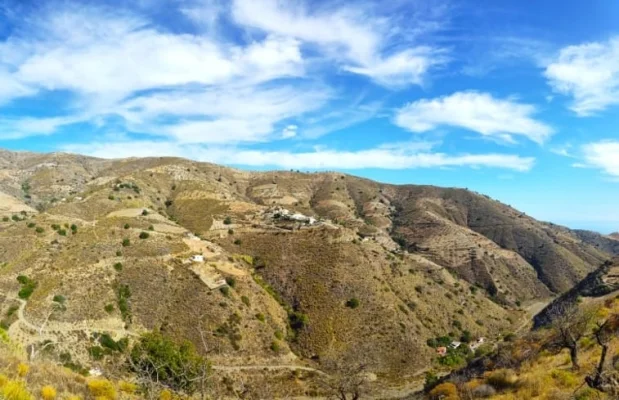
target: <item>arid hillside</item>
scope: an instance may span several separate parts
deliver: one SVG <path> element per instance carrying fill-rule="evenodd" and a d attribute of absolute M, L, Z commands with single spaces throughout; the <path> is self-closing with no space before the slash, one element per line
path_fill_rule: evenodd
<path fill-rule="evenodd" d="M 420 395 L 416 398 L 445 399 L 478 399 L 485 398 L 496 399 L 617 399 L 619 394 L 619 265 L 617 259 L 607 262 L 580 282 L 571 290 L 559 297 L 535 317 L 534 330 L 509 337 L 489 354 L 474 360 L 465 367 L 441 380 L 430 374 L 426 380 L 425 395 Z"/>
<path fill-rule="evenodd" d="M 462 189 L 388 185 L 338 173 L 250 172 L 174 158 L 103 160 L 74 155 L 0 152 L 0 286 L 2 322 L 12 340 L 32 356 L 87 369 L 96 368 L 109 375 L 118 370 L 122 349 L 109 350 L 101 342 L 101 334 L 130 345 L 141 333 L 156 330 L 179 340 L 188 339 L 211 360 L 215 370 L 261 374 L 266 366 L 292 371 L 329 370 L 337 359 L 349 365 L 363 365 L 381 390 L 413 390 L 427 368 L 450 368 L 437 364 L 436 350 L 426 343 L 434 337 L 484 337 L 491 342 L 526 325 L 531 315 L 527 312 L 572 287 L 616 252 L 609 239 L 593 233 L 584 234 L 535 220 L 488 197 Z M 316 388 L 298 378 L 289 390 L 306 395 Z"/>

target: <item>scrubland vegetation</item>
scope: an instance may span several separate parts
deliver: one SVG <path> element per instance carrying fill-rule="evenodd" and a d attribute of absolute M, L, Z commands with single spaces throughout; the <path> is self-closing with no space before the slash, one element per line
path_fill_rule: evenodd
<path fill-rule="evenodd" d="M 539 399 L 560 400 L 616 399 L 619 393 L 619 311 L 619 296 L 607 300 L 601 305 L 584 305 L 556 306 L 552 320 L 547 326 L 500 345 L 492 354 L 471 364 L 442 382 L 431 374 L 427 377 L 426 390 L 430 399 L 464 400 L 486 398 L 501 400 Z"/>

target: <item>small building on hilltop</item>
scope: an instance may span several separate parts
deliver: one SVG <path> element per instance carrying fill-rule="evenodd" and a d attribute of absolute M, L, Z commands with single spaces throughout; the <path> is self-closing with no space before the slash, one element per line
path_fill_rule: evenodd
<path fill-rule="evenodd" d="M 191 257 L 191 261 L 196 262 L 203 263 L 204 261 L 204 256 L 202 255 L 194 255 Z"/>

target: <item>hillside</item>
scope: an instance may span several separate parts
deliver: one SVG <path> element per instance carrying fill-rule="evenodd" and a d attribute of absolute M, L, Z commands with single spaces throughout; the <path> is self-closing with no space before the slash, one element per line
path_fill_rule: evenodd
<path fill-rule="evenodd" d="M 552 321 L 554 311 L 558 308 L 565 308 L 585 302 L 599 301 L 599 300 L 619 294 L 619 264 L 616 259 L 615 262 L 606 262 L 597 269 L 586 276 L 584 279 L 571 289 L 557 298 L 543 310 L 534 317 L 534 327 L 543 327 Z"/>
<path fill-rule="evenodd" d="M 569 291 L 555 300 L 535 317 L 535 329 L 510 338 L 497 346 L 489 355 L 475 359 L 464 368 L 439 381 L 431 377 L 426 382 L 426 395 L 418 398 L 476 399 L 480 398 L 499 399 L 616 399 L 619 394 L 619 368 L 617 351 L 619 343 L 619 258 L 605 263 Z"/>
<path fill-rule="evenodd" d="M 0 293 L 4 298 L 2 316 L 11 340 L 31 353 L 62 364 L 69 353 L 72 365 L 98 369 L 109 375 L 117 368 L 118 354 L 96 355 L 97 339 L 102 333 L 131 342 L 144 331 L 158 330 L 173 338 L 190 340 L 222 371 L 230 367 L 260 375 L 263 365 L 294 370 L 305 368 L 327 370 L 332 359 L 343 360 L 350 365 L 363 365 L 378 378 L 376 385 L 393 388 L 410 381 L 414 388 L 421 372 L 436 362 L 435 350 L 426 344 L 428 339 L 446 335 L 494 338 L 521 328 L 530 318 L 525 309 L 569 289 L 611 256 L 616 249 L 602 244 L 606 239 L 538 221 L 485 196 L 462 189 L 387 185 L 339 173 L 249 172 L 175 158 L 104 160 L 66 154 L 2 153 L 0 159 Z M 306 394 L 311 387 L 298 382 L 289 390 Z"/>

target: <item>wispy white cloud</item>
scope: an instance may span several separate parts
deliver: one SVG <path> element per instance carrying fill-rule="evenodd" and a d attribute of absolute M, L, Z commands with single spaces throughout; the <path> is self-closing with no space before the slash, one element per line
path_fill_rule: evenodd
<path fill-rule="evenodd" d="M 425 132 L 433 130 L 441 126 L 449 126 L 462 128 L 479 133 L 484 136 L 496 137 L 502 140 L 512 141 L 512 135 L 523 136 L 537 143 L 542 143 L 554 132 L 551 127 L 533 118 L 536 111 L 535 106 L 521 103 L 508 99 L 498 99 L 487 93 L 473 92 L 457 92 L 447 96 L 431 99 L 424 99 L 412 102 L 399 109 L 395 118 L 395 123 L 399 126 L 413 132 Z"/>
<path fill-rule="evenodd" d="M 499 168 L 523 172 L 530 170 L 535 162 L 534 158 L 505 154 L 468 154 L 450 155 L 431 151 L 432 144 L 426 142 L 406 144 L 398 143 L 357 151 L 337 150 L 322 148 L 307 152 L 271 151 L 253 150 L 234 147 L 182 145 L 175 142 L 136 141 L 136 142 L 100 143 L 65 146 L 62 150 L 106 158 L 118 158 L 130 156 L 182 156 L 198 160 L 231 165 L 260 166 L 300 169 L 355 169 L 374 168 L 395 170 L 417 168 L 464 167 L 480 167 Z"/>
<path fill-rule="evenodd" d="M 570 96 L 574 99 L 571 108 L 578 116 L 588 116 L 600 111 L 604 110 L 610 106 L 619 104 L 619 37 L 614 37 L 605 42 L 595 42 L 565 47 L 559 53 L 558 57 L 549 64 L 544 72 L 549 83 L 556 92 Z"/>
<path fill-rule="evenodd" d="M 387 7 L 370 7 L 364 2 L 347 5 L 341 2 L 319 4 L 303 0 L 287 2 L 272 0 L 197 1 L 187 0 L 176 3 L 179 12 L 200 27 L 196 30 L 165 26 L 136 11 L 95 6 L 90 3 L 61 3 L 15 21 L 17 28 L 0 42 L 0 103 L 20 98 L 53 95 L 63 99 L 53 117 L 24 116 L 0 120 L 0 139 L 19 138 L 31 135 L 50 135 L 73 123 L 90 123 L 97 138 L 85 145 L 67 145 L 64 149 L 104 157 L 174 155 L 227 164 L 289 168 L 342 169 L 380 168 L 384 169 L 482 167 L 528 172 L 536 160 L 513 154 L 448 154 L 437 150 L 433 142 L 397 143 L 360 150 L 351 150 L 315 147 L 312 151 L 268 150 L 266 145 L 257 150 L 250 145 L 285 139 L 308 140 L 384 115 L 384 99 L 376 99 L 376 93 L 394 92 L 376 88 L 399 89 L 424 84 L 432 70 L 449 61 L 449 52 L 431 41 L 421 44 L 421 36 L 442 29 L 432 18 L 413 27 L 400 25 L 405 17 L 383 13 Z M 551 128 L 533 119 L 535 107 L 481 93 L 462 92 L 442 98 L 415 101 L 400 109 L 395 120 L 398 125 L 415 132 L 429 131 L 442 125 L 459 126 L 505 142 L 517 134 L 541 143 L 553 133 Z M 375 97 L 366 98 L 359 89 L 333 84 L 335 74 L 354 74 L 366 82 Z M 227 37 L 217 27 L 222 20 L 237 31 Z M 136 141 L 137 134 L 151 139 Z"/>
<path fill-rule="evenodd" d="M 470 48 L 468 52 L 464 52 L 464 65 L 461 71 L 466 75 L 477 77 L 485 76 L 499 69 L 525 65 L 530 65 L 544 67 L 551 61 L 548 55 L 554 51 L 552 44 L 539 39 L 522 36 L 485 35 L 481 37 L 468 38 L 462 46 Z"/>
<path fill-rule="evenodd" d="M 576 158 L 576 155 L 573 154 L 573 148 L 572 144 L 568 143 L 566 144 L 560 145 L 549 148 L 551 152 L 558 155 L 571 158 Z"/>
<path fill-rule="evenodd" d="M 0 118 L 0 139 L 6 140 L 13 139 L 20 139 L 25 137 L 43 135 L 49 135 L 53 134 L 61 127 L 77 123 L 83 120 L 83 116 L 70 116 L 66 117 L 60 117 L 38 118 L 31 117 L 13 118 Z"/>
<path fill-rule="evenodd" d="M 355 3 L 355 7 L 342 6 L 310 10 L 310 3 L 290 2 L 283 2 L 275 0 L 234 0 L 232 8 L 232 14 L 237 23 L 263 31 L 297 38 L 304 42 L 318 46 L 333 59 L 339 60 L 343 70 L 369 77 L 380 84 L 393 87 L 420 84 L 430 68 L 447 60 L 443 49 L 411 44 L 409 48 L 392 51 L 386 51 L 390 44 L 390 36 L 398 29 L 391 24 L 393 20 L 373 14 L 370 10 L 365 10 L 362 3 Z"/>
<path fill-rule="evenodd" d="M 601 170 L 606 174 L 612 177 L 619 178 L 619 141 L 615 140 L 605 140 L 591 143 L 584 145 L 582 150 L 583 150 L 585 166 L 596 168 Z"/>
<path fill-rule="evenodd" d="M 20 37 L 11 37 L 6 45 L 27 55 L 12 65 L 16 72 L 12 75 L 16 81 L 34 88 L 49 90 L 71 90 L 81 95 L 106 96 L 121 100 L 133 92 L 155 88 L 193 84 L 210 85 L 226 83 L 233 79 L 246 79 L 257 82 L 289 76 L 302 75 L 302 59 L 298 42 L 290 38 L 268 37 L 263 41 L 243 47 L 224 47 L 206 37 L 186 34 L 174 34 L 158 31 L 136 17 L 102 13 L 93 15 L 95 11 L 79 9 L 72 13 L 66 13 L 61 16 L 53 13 L 46 19 L 38 22 L 31 28 L 45 30 L 47 34 L 44 38 Z"/>
<path fill-rule="evenodd" d="M 282 138 L 286 139 L 289 138 L 295 137 L 297 135 L 298 127 L 297 125 L 292 124 L 287 126 L 282 130 Z"/>
<path fill-rule="evenodd" d="M 51 133 L 64 125 L 80 121 L 95 123 L 105 120 L 107 116 L 120 116 L 125 119 L 128 129 L 144 133 L 172 136 L 183 142 L 261 141 L 274 132 L 278 124 L 324 106 L 330 95 L 330 89 L 321 84 L 308 88 L 301 79 L 293 84 L 270 84 L 278 80 L 305 77 L 305 64 L 298 39 L 269 35 L 245 45 L 217 41 L 209 36 L 171 33 L 132 13 L 105 8 L 74 5 L 66 8 L 43 10 L 33 18 L 23 18 L 22 25 L 0 45 L 0 102 L 7 102 L 15 98 L 62 91 L 68 94 L 68 103 L 61 106 L 69 109 L 71 115 L 37 120 L 32 116 L 20 121 L 3 121 L 10 129 L 3 134 L 4 139 Z"/>

